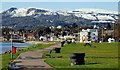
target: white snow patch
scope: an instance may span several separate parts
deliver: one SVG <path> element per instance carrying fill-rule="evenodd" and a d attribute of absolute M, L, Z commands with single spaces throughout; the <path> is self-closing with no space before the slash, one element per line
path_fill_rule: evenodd
<path fill-rule="evenodd" d="M 92 23 L 113 23 L 113 21 L 92 21 Z"/>
<path fill-rule="evenodd" d="M 58 15 L 56 13 L 52 12 L 46 12 L 41 14 L 48 15 Z"/>
<path fill-rule="evenodd" d="M 69 15 L 67 11 L 57 11 L 58 14 L 66 16 L 70 16 L 70 13 Z"/>
<path fill-rule="evenodd" d="M 104 15 L 97 15 L 99 16 L 95 16 L 100 20 L 104 20 L 102 21 L 107 20 L 115 20 L 113 17 Z"/>
<path fill-rule="evenodd" d="M 15 11 L 15 12 L 13 16 L 11 17 L 18 17 L 23 16 L 27 16 L 26 13 L 27 15 L 28 8 L 20 8 L 16 10 Z"/>
<path fill-rule="evenodd" d="M 35 14 L 35 10 L 31 11 L 31 12 L 26 15 L 29 16 L 30 16 Z"/>
<path fill-rule="evenodd" d="M 98 13 L 111 14 L 117 14 L 119 13 L 115 11 L 111 11 L 100 9 L 77 9 L 73 11 L 77 11 L 85 13 Z"/>
<path fill-rule="evenodd" d="M 96 17 L 93 16 L 89 14 L 82 14 L 82 17 L 86 19 L 95 20 L 96 20 Z"/>
<path fill-rule="evenodd" d="M 3 11 L 0 11 L 1 14 Z"/>
<path fill-rule="evenodd" d="M 117 16 L 115 16 L 115 19 L 119 19 L 119 17 Z"/>

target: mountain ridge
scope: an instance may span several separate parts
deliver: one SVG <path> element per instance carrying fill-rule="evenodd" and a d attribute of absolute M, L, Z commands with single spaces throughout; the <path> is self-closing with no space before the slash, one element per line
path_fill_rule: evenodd
<path fill-rule="evenodd" d="M 21 22 L 21 24 L 24 23 L 25 25 L 24 21 L 28 24 L 27 22 L 36 24 L 38 26 L 46 26 L 44 25 L 48 26 L 52 25 L 54 23 L 55 26 L 60 25 L 69 24 L 76 23 L 81 26 L 82 25 L 90 25 L 92 23 L 113 23 L 118 19 L 118 15 L 117 12 L 104 10 L 102 9 L 77 9 L 70 11 L 60 11 L 47 9 L 41 8 L 34 8 L 31 7 L 27 8 L 11 8 L 7 10 L 0 12 L 2 13 L 2 17 L 4 18 L 2 23 L 3 23 L 4 26 L 12 26 L 14 28 L 16 25 L 17 27 L 19 23 L 19 26 Z M 23 20 L 18 22 L 18 17 L 21 20 Z M 11 22 L 6 22 L 6 20 L 8 20 Z M 32 27 L 30 26 L 25 26 L 26 27 Z M 31 25 L 30 23 L 29 25 Z M 24 29 L 24 25 L 23 27 Z M 14 21 L 16 22 L 13 22 Z"/>

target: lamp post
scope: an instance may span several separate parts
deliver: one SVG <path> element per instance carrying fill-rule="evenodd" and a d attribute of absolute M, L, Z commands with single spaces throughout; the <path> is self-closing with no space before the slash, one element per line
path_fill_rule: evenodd
<path fill-rule="evenodd" d="M 78 41 L 80 40 L 79 37 L 80 39 L 79 35 L 80 37 L 79 32 L 79 25 L 78 28 Z"/>
<path fill-rule="evenodd" d="M 102 43 L 103 41 L 103 26 L 102 28 Z"/>
<path fill-rule="evenodd" d="M 13 45 L 13 41 L 12 38 L 13 36 L 11 32 L 11 59 L 13 59 L 12 49 Z"/>
<path fill-rule="evenodd" d="M 115 22 L 113 22 L 113 34 L 114 32 L 113 36 L 115 40 Z"/>

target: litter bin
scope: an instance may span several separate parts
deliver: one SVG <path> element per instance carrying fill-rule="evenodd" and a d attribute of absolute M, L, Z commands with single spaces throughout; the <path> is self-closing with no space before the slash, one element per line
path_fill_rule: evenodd
<path fill-rule="evenodd" d="M 15 54 L 16 52 L 16 47 L 12 46 L 12 53 Z"/>
<path fill-rule="evenodd" d="M 53 53 L 60 53 L 61 48 L 54 48 L 53 51 Z"/>
<path fill-rule="evenodd" d="M 84 61 L 85 53 L 71 53 L 73 54 L 69 54 L 71 62 L 71 66 L 74 65 L 82 65 L 86 63 Z"/>

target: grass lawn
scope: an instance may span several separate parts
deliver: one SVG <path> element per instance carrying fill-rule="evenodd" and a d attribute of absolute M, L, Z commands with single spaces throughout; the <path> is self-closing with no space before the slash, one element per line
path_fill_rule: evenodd
<path fill-rule="evenodd" d="M 118 55 L 118 44 L 117 42 L 115 43 L 92 43 L 92 47 L 88 46 L 84 47 L 83 44 L 85 43 L 81 43 L 73 44 L 73 43 L 68 45 L 67 43 L 64 47 L 61 48 L 61 53 L 53 53 L 51 54 L 51 58 L 47 56 L 45 56 L 45 54 L 49 53 L 50 52 L 45 52 L 44 54 L 44 57 L 48 58 L 44 61 L 47 63 L 51 66 L 55 68 L 117 68 L 119 67 L 118 63 L 118 59 L 120 59 L 120 57 Z M 70 59 L 69 54 L 71 53 L 85 53 L 85 65 L 75 65 L 71 66 L 70 63 Z M 97 47 L 94 47 L 95 46 Z"/>
<path fill-rule="evenodd" d="M 2 70 L 7 70 L 9 63 L 15 59 L 16 59 L 16 58 L 20 53 L 34 50 L 45 48 L 50 46 L 54 44 L 35 44 L 37 45 L 33 45 L 22 49 L 18 49 L 16 50 L 16 54 L 13 54 L 13 59 L 11 59 L 11 54 L 2 54 Z"/>

